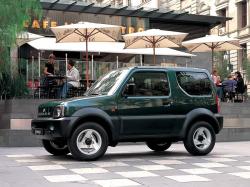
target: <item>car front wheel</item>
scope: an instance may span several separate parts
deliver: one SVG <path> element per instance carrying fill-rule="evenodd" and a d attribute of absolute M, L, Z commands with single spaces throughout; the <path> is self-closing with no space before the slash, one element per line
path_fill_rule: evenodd
<path fill-rule="evenodd" d="M 171 142 L 157 141 L 147 141 L 146 144 L 151 150 L 158 152 L 164 151 L 168 149 L 171 145 L 172 144 Z"/>
<path fill-rule="evenodd" d="M 212 127 L 209 123 L 205 122 L 196 122 L 189 130 L 187 133 L 187 135 L 184 141 L 184 145 L 186 149 L 190 154 L 195 155 L 202 156 L 200 155 L 205 155 L 211 152 L 215 144 L 216 138 L 215 133 Z"/>
<path fill-rule="evenodd" d="M 42 143 L 44 147 L 46 150 L 47 151 L 52 154 L 57 156 L 62 155 L 66 155 L 70 152 L 69 151 L 67 144 L 63 141 L 61 141 L 53 140 L 55 141 L 49 140 L 42 140 Z"/>
<path fill-rule="evenodd" d="M 108 136 L 104 128 L 98 124 L 93 122 L 88 122 L 79 126 L 73 133 L 71 137 L 68 141 L 68 145 L 71 153 L 73 157 L 79 160 L 95 160 L 104 155 L 107 149 L 108 145 Z"/>

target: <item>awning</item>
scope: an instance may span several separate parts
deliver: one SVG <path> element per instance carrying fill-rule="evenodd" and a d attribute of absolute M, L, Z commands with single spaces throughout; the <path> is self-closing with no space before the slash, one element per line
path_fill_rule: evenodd
<path fill-rule="evenodd" d="M 210 29 L 217 25 L 224 23 L 232 18 L 217 16 L 200 15 L 190 14 L 185 11 L 177 11 L 162 8 L 156 9 L 151 8 L 151 9 L 140 7 L 123 6 L 123 5 L 114 6 L 109 3 L 93 3 L 97 1 L 79 1 L 73 0 L 69 1 L 61 0 L 40 0 L 42 8 L 45 10 L 77 12 L 81 12 L 95 14 L 100 14 L 114 16 L 137 17 L 153 19 L 158 20 L 163 20 L 167 22 L 172 21 L 180 24 L 187 23 L 192 23 L 209 26 Z"/>
<path fill-rule="evenodd" d="M 141 49 L 124 49 L 125 42 L 89 42 L 88 49 L 89 52 L 100 53 L 106 53 L 127 54 L 133 54 L 152 55 L 152 52 L 153 53 L 151 48 Z M 56 39 L 55 38 L 51 38 L 45 37 L 46 38 L 42 38 L 32 41 L 28 42 L 29 45 L 38 50 L 53 51 L 77 52 L 85 52 L 85 44 L 81 42 L 77 43 L 78 42 L 70 43 L 56 43 Z M 168 48 L 157 48 L 155 54 L 156 52 L 156 55 L 171 56 L 188 57 L 196 56 L 195 55 Z"/>
<path fill-rule="evenodd" d="M 37 40 L 35 39 L 43 38 L 44 36 L 28 32 L 24 32 L 26 31 L 19 33 L 16 38 L 16 45 L 19 46 L 20 46 L 30 41 Z"/>

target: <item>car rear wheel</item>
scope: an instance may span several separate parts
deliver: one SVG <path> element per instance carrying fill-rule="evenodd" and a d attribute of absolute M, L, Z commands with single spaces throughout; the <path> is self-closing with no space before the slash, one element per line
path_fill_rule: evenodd
<path fill-rule="evenodd" d="M 108 136 L 104 128 L 98 124 L 93 122 L 88 122 L 79 126 L 73 133 L 71 137 L 68 141 L 68 145 L 73 156 L 75 158 L 79 160 L 95 160 L 104 155 L 107 149 L 108 145 Z"/>
<path fill-rule="evenodd" d="M 48 140 L 42 140 L 42 143 L 44 147 L 46 150 L 47 151 L 52 154 L 57 156 L 62 155 L 66 155 L 70 152 L 67 145 L 64 141 L 60 141 L 54 140 L 56 141 Z"/>
<path fill-rule="evenodd" d="M 209 123 L 201 121 L 202 122 L 197 122 L 190 128 L 184 141 L 184 145 L 186 149 L 190 154 L 195 155 L 205 155 L 211 152 L 215 144 L 216 138 L 215 133 L 212 127 Z"/>
<path fill-rule="evenodd" d="M 158 152 L 164 151 L 166 150 L 171 146 L 172 142 L 158 141 L 147 141 L 146 144 L 151 150 Z"/>

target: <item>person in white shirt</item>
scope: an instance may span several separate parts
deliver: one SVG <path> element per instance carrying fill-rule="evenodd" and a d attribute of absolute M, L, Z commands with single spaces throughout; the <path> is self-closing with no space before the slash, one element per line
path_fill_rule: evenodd
<path fill-rule="evenodd" d="M 67 70 L 66 77 L 67 81 L 64 83 L 60 93 L 60 98 L 66 98 L 68 90 L 69 90 L 69 88 L 75 87 L 79 87 L 80 85 L 79 81 L 80 79 L 79 71 L 76 69 L 74 65 L 76 63 L 72 60 L 69 60 L 68 64 L 67 62 Z"/>

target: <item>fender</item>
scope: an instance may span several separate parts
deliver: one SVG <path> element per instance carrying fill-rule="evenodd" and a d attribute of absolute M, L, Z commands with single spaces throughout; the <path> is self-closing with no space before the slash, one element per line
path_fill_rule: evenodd
<path fill-rule="evenodd" d="M 102 119 L 106 124 L 110 130 L 112 135 L 112 139 L 114 139 L 115 126 L 114 125 L 112 121 L 110 116 L 105 112 L 102 110 L 97 108 L 87 107 L 88 108 L 83 108 L 79 110 L 74 113 L 73 112 L 72 118 L 75 119 L 71 121 L 68 128 L 67 136 L 68 138 L 71 134 L 73 129 L 77 126 L 79 121 L 85 118 L 90 117 L 96 117 Z"/>
<path fill-rule="evenodd" d="M 209 121 L 213 123 L 211 124 L 214 128 L 216 133 L 219 128 L 219 123 L 212 112 L 210 110 L 203 108 L 198 108 L 191 111 L 186 115 L 186 119 L 184 123 L 183 127 L 180 134 L 181 137 L 184 138 L 188 129 L 191 124 L 192 126 L 192 121 L 199 118 L 200 120 L 204 119 L 204 121 L 210 120 Z"/>

